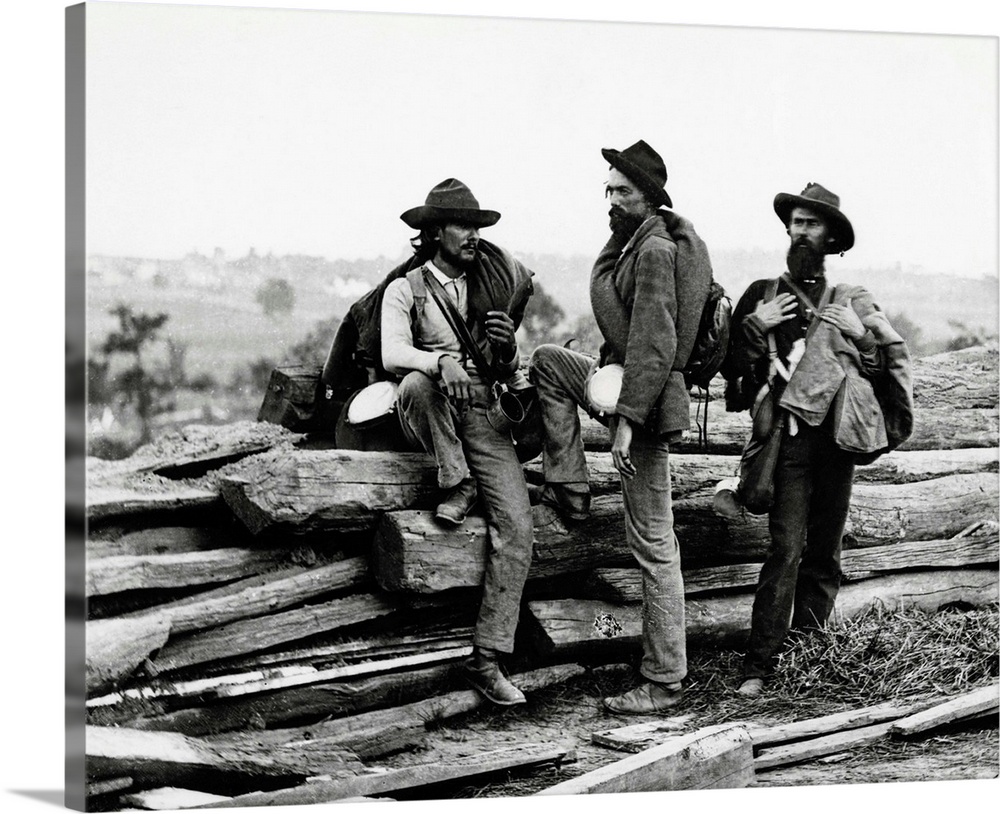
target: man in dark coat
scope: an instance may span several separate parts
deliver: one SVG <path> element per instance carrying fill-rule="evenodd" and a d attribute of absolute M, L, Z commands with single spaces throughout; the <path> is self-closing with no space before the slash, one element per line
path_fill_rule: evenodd
<path fill-rule="evenodd" d="M 528 375 L 537 386 L 545 428 L 543 503 L 551 505 L 568 523 L 583 520 L 589 512 L 589 486 L 577 408 L 588 404 L 588 379 L 597 367 L 621 365 L 621 390 L 609 411 L 613 462 L 622 479 L 626 539 L 643 573 L 643 657 L 639 672 L 646 681 L 622 695 L 604 699 L 605 708 L 617 713 L 648 715 L 680 704 L 687 671 L 683 589 L 678 542 L 673 529 L 668 446 L 690 427 L 688 391 L 681 371 L 691 352 L 712 278 L 706 249 L 689 222 L 673 213 L 665 184 L 668 175 L 661 157 L 642 140 L 624 150 L 601 150 L 610 167 L 606 190 L 612 235 L 595 262 L 591 277 L 591 304 L 604 340 L 599 360 L 555 345 L 542 345 L 533 353 Z M 682 244 L 685 258 L 683 274 L 677 261 Z"/>
<path fill-rule="evenodd" d="M 840 208 L 839 196 L 812 182 L 798 195 L 778 193 L 773 205 L 790 238 L 785 274 L 776 280 L 758 280 L 750 285 L 735 308 L 730 346 L 722 372 L 727 381 L 727 410 L 759 409 L 765 398 L 784 422 L 773 480 L 773 505 L 769 512 L 770 547 L 760 574 L 752 612 L 750 636 L 739 693 L 752 697 L 760 695 L 789 630 L 810 630 L 826 624 L 839 589 L 841 544 L 849 507 L 855 463 L 867 461 L 904 441 L 912 426 L 912 389 L 907 348 L 866 290 L 857 286 L 827 284 L 825 256 L 847 251 L 854 245 L 854 227 Z M 720 483 L 714 504 L 721 515 L 738 510 L 742 483 Z"/>

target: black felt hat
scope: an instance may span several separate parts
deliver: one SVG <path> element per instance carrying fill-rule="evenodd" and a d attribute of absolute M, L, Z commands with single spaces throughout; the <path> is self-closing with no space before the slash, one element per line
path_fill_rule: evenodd
<path fill-rule="evenodd" d="M 424 205 L 412 208 L 404 212 L 400 217 L 409 226 L 415 229 L 421 229 L 429 225 L 452 222 L 469 224 L 479 227 L 486 227 L 495 224 L 501 217 L 499 212 L 482 209 L 468 186 L 456 179 L 449 178 L 436 185 L 427 195 Z"/>
<path fill-rule="evenodd" d="M 787 228 L 792 211 L 796 206 L 812 210 L 824 218 L 834 240 L 827 249 L 826 254 L 832 254 L 849 250 L 854 244 L 854 235 L 853 228 L 849 220 L 840 209 L 840 200 L 838 196 L 817 183 L 809 182 L 801 194 L 779 193 L 774 200 L 774 210 Z"/>
<path fill-rule="evenodd" d="M 640 140 L 623 151 L 602 147 L 602 154 L 611 166 L 624 174 L 638 186 L 651 202 L 672 208 L 671 198 L 664 188 L 667 180 L 667 173 L 662 157 L 644 141 Z"/>

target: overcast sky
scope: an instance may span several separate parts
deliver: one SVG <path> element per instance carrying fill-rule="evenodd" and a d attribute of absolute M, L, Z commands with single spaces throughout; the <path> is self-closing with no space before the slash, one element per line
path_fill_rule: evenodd
<path fill-rule="evenodd" d="M 267 251 L 353 258 L 400 254 L 410 234 L 398 215 L 421 202 L 432 185 L 451 175 L 468 183 L 481 204 L 504 215 L 484 236 L 520 252 L 596 253 L 607 233 L 602 146 L 622 149 L 642 137 L 663 155 L 675 209 L 690 218 L 711 248 L 783 248 L 787 240 L 771 206 L 775 192 L 798 192 L 811 180 L 837 192 L 857 234 L 856 246 L 842 262 L 858 269 L 901 261 L 935 271 L 977 276 L 997 271 L 997 39 L 992 36 L 945 36 L 605 22 L 234 8 L 165 4 L 88 3 L 87 126 L 87 252 L 168 258 L 221 247 L 229 257 Z"/>

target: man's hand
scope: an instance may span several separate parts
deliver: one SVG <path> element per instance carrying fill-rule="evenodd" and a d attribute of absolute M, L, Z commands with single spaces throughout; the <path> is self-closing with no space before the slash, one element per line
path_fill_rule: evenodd
<path fill-rule="evenodd" d="M 515 327 L 512 318 L 506 313 L 502 311 L 488 311 L 486 317 L 485 324 L 488 341 L 492 344 L 502 360 L 509 360 L 512 356 L 516 346 Z"/>
<path fill-rule="evenodd" d="M 471 404 L 472 394 L 472 383 L 468 374 L 463 368 L 452 356 L 445 354 L 439 359 L 439 368 L 441 372 L 442 389 L 460 412 Z"/>
<path fill-rule="evenodd" d="M 618 417 L 616 421 L 617 425 L 611 450 L 613 463 L 617 471 L 624 477 L 628 479 L 632 478 L 637 471 L 630 458 L 630 450 L 633 434 L 633 428 L 629 420 L 623 417 Z"/>
<path fill-rule="evenodd" d="M 783 293 L 768 301 L 762 300 L 758 302 L 754 314 L 763 324 L 766 330 L 770 330 L 781 323 L 794 318 L 797 307 L 797 299 L 793 294 Z"/>
<path fill-rule="evenodd" d="M 827 305 L 820 314 L 821 319 L 835 326 L 849 339 L 857 341 L 864 337 L 866 330 L 860 318 L 851 306 L 849 299 L 846 305 L 836 304 Z"/>

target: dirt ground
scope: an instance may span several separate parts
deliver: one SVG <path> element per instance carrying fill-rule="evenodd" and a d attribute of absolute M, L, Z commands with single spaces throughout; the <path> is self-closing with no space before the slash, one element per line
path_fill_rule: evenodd
<path fill-rule="evenodd" d="M 393 768 L 441 762 L 511 746 L 529 744 L 561 744 L 570 748 L 572 756 L 558 765 L 551 764 L 496 776 L 421 789 L 417 792 L 393 795 L 395 799 L 433 799 L 525 796 L 627 757 L 631 754 L 591 743 L 591 733 L 648 721 L 664 721 L 665 716 L 617 716 L 603 711 L 600 698 L 633 685 L 635 675 L 627 665 L 609 665 L 560 685 L 530 694 L 526 706 L 511 709 L 485 708 L 431 730 L 422 747 L 375 762 L 371 766 Z M 767 787 L 937 780 L 963 780 L 997 778 L 999 746 L 996 716 L 932 734 L 926 738 L 903 742 L 889 741 L 794 766 L 757 772 L 755 786 Z M 845 706 L 808 704 L 804 715 L 791 710 L 783 714 L 761 710 L 768 705 L 736 696 L 734 684 L 720 692 L 717 687 L 699 688 L 696 683 L 687 691 L 686 702 L 670 717 L 682 734 L 723 722 L 769 725 L 843 711 Z"/>

